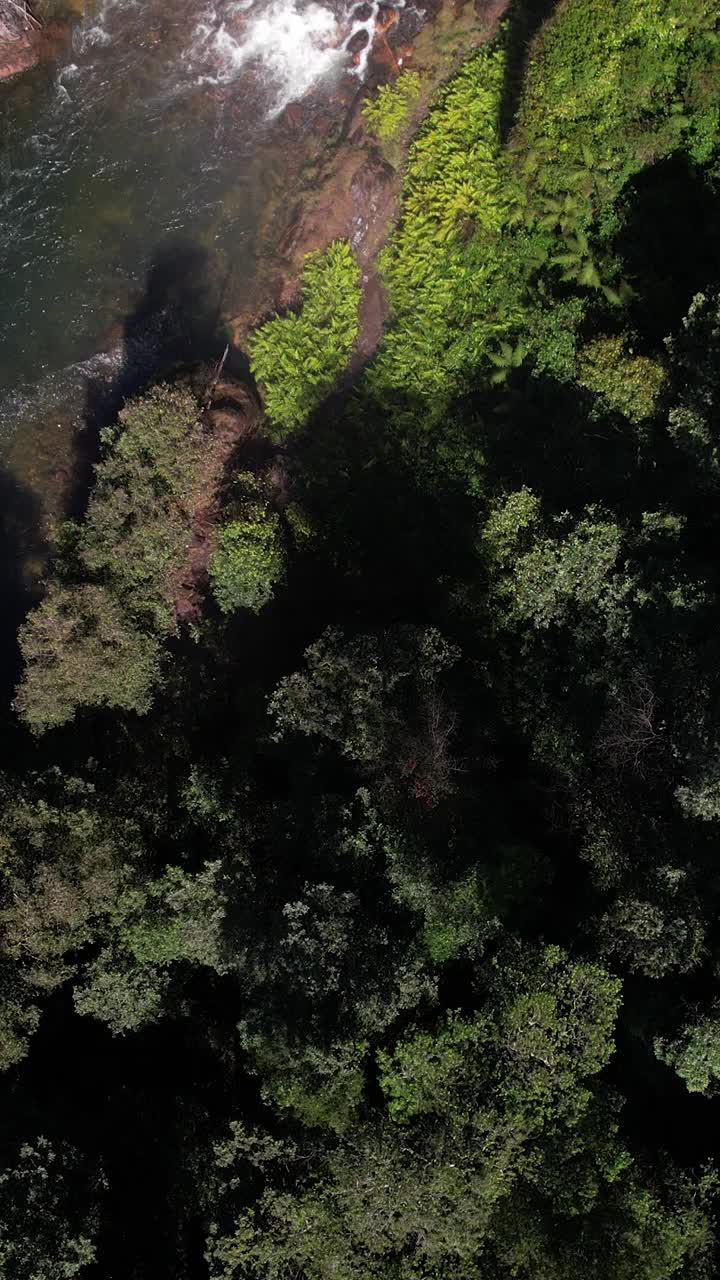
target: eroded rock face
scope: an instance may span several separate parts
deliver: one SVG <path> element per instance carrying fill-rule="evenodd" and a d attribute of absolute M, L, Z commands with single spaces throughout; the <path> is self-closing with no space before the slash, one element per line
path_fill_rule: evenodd
<path fill-rule="evenodd" d="M 17 7 L 8 0 L 0 0 L 0 79 L 8 78 L 30 68 L 45 59 L 54 57 L 65 42 L 67 35 L 66 27 L 61 23 L 52 23 L 41 27 L 31 16 L 24 14 L 20 0 Z"/>
<path fill-rule="evenodd" d="M 24 13 L 6 0 L 0 0 L 0 78 L 6 78 L 28 68 L 36 63 L 40 56 L 40 36 L 39 29 Z"/>
<path fill-rule="evenodd" d="M 370 35 L 367 29 L 360 29 L 348 41 L 346 47 L 347 51 L 352 54 L 358 53 L 366 47 L 370 40 Z"/>

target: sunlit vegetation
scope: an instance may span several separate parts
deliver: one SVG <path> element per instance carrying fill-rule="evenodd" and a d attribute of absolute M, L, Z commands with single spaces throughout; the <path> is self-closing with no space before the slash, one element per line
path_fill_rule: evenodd
<path fill-rule="evenodd" d="M 44 597 L 19 632 L 25 671 L 7 728 L 0 783 L 0 1069 L 6 1072 L 6 1152 L 0 1177 L 0 1274 L 11 1280 L 146 1276 L 189 1280 L 711 1280 L 717 1274 L 720 914 L 720 576 L 716 552 L 720 482 L 720 28 L 711 0 L 561 0 L 528 45 L 516 9 L 494 43 L 474 51 L 436 98 L 409 152 L 399 221 L 381 260 L 391 313 L 382 346 L 362 376 L 344 378 L 357 332 L 359 269 L 345 242 L 308 260 L 297 310 L 271 319 L 251 337 L 251 360 L 267 413 L 260 432 L 238 443 L 197 557 L 205 573 L 190 626 L 179 626 L 177 602 L 201 487 L 205 419 L 187 390 L 165 387 L 128 406 L 108 434 L 85 517 L 64 531 Z M 366 124 L 400 144 L 408 117 L 402 78 L 365 107 Z"/>
<path fill-rule="evenodd" d="M 261 487 L 250 473 L 237 477 L 235 489 L 243 495 L 236 500 L 237 510 L 234 517 L 218 529 L 210 566 L 210 576 L 213 592 L 221 610 L 226 614 L 242 607 L 256 612 L 271 599 L 276 582 L 282 577 L 285 561 L 280 518 L 263 496 Z"/>
<path fill-rule="evenodd" d="M 392 305 L 392 320 L 375 374 L 374 388 L 442 396 L 462 389 L 484 365 L 495 383 L 528 355 L 554 372 L 558 365 L 556 328 L 550 320 L 554 309 L 565 330 L 576 328 L 583 312 L 570 308 L 568 292 L 576 292 L 613 318 L 632 302 L 633 292 L 611 243 L 619 222 L 614 204 L 630 178 L 647 164 L 682 148 L 696 165 L 711 165 L 717 154 L 720 119 L 720 49 L 713 6 L 692 0 L 658 6 L 650 0 L 624 0 L 618 5 L 597 5 L 591 0 L 568 0 L 542 30 L 530 58 L 514 127 L 505 146 L 499 138 L 499 115 L 506 73 L 503 45 L 473 54 L 434 106 L 408 157 L 401 222 L 383 262 Z"/>
<path fill-rule="evenodd" d="M 359 269 L 347 241 L 336 241 L 323 252 L 307 255 L 301 285 L 302 300 L 299 310 L 269 319 L 252 335 L 250 347 L 252 371 L 260 384 L 274 437 L 280 440 L 304 422 L 330 391 L 347 365 L 357 333 L 357 315 L 360 298 Z"/>
<path fill-rule="evenodd" d="M 404 70 L 393 84 L 380 85 L 373 97 L 365 99 L 362 110 L 363 117 L 369 130 L 382 142 L 389 142 L 395 139 L 406 124 L 411 111 L 421 92 L 421 77 L 414 71 Z"/>

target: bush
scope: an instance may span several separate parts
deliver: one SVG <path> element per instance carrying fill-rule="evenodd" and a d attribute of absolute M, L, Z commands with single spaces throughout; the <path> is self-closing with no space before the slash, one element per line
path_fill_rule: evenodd
<path fill-rule="evenodd" d="M 283 550 L 279 540 L 279 516 L 258 503 L 246 513 L 245 518 L 227 523 L 219 530 L 216 549 L 210 563 L 210 575 L 213 592 L 221 610 L 226 614 L 242 607 L 258 613 L 272 598 L 275 584 L 283 574 L 285 562 Z"/>
<path fill-rule="evenodd" d="M 267 412 L 272 423 L 274 438 L 283 439 L 304 422 L 330 391 L 347 364 L 358 330 L 357 313 L 361 295 L 359 270 L 348 241 L 336 241 L 325 250 L 307 256 L 301 284 L 302 306 L 299 312 L 273 317 L 254 332 L 250 344 L 251 368 L 263 391 Z"/>
<path fill-rule="evenodd" d="M 629 178 L 648 164 L 683 147 L 694 161 L 706 163 L 716 154 L 720 96 L 720 44 L 715 33 L 716 7 L 707 0 L 678 0 L 658 6 L 655 0 L 623 0 L 601 6 L 596 0 L 563 0 L 532 45 L 515 127 L 505 147 L 499 135 L 499 111 L 504 89 L 506 57 L 502 46 L 486 47 L 474 54 L 440 95 L 408 155 L 400 224 L 381 260 L 391 306 L 391 323 L 369 380 L 372 391 L 386 400 L 399 390 L 434 398 L 425 423 L 440 422 L 449 398 L 476 382 L 479 368 L 498 381 L 498 356 L 508 338 L 533 357 L 540 371 L 567 381 L 575 377 L 576 337 L 585 309 L 577 300 L 592 298 L 619 309 L 633 296 L 609 247 L 617 226 L 616 200 Z M 660 374 L 636 364 L 624 368 L 633 386 L 625 405 L 638 421 L 660 384 Z M 381 98 L 366 109 L 380 120 Z"/>
<path fill-rule="evenodd" d="M 111 706 L 143 713 L 150 708 L 153 689 L 160 677 L 160 643 L 156 637 L 134 626 L 121 606 L 106 589 L 98 585 L 66 586 L 56 583 L 51 585 L 47 595 L 20 630 L 19 641 L 25 664 L 24 676 L 15 701 L 16 711 L 34 732 L 41 732 L 71 720 L 79 706 Z"/>
<path fill-rule="evenodd" d="M 410 111 L 420 94 L 421 84 L 419 75 L 413 71 L 404 71 L 393 84 L 381 85 L 374 98 L 364 100 L 362 113 L 368 127 L 382 143 L 394 140 L 401 131 L 408 118 Z"/>
<path fill-rule="evenodd" d="M 81 706 L 110 706 L 143 713 L 149 709 L 161 669 L 160 641 L 175 629 L 175 583 L 187 555 L 194 509 L 201 495 L 202 467 L 206 449 L 195 398 L 183 389 L 161 384 L 122 409 L 117 421 L 101 434 L 106 453 L 96 469 L 96 481 L 84 522 L 75 532 L 72 564 L 63 566 L 63 576 L 50 581 L 47 595 L 20 630 L 20 646 L 26 668 L 15 702 L 16 711 L 36 733 L 69 721 Z M 73 584 L 64 580 L 73 576 L 91 580 Z"/>
<path fill-rule="evenodd" d="M 620 336 L 599 337 L 584 347 L 579 354 L 578 383 L 600 397 L 607 409 L 620 413 L 633 423 L 638 423 L 653 416 L 666 382 L 665 371 L 658 361 L 645 356 L 637 356 L 627 349 L 625 339 Z"/>

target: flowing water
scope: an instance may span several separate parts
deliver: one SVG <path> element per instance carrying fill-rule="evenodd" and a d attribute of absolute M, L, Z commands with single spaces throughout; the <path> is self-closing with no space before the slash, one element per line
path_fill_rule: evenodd
<path fill-rule="evenodd" d="M 339 85 L 357 85 L 364 75 L 364 53 L 354 67 L 345 45 L 354 32 L 374 25 L 378 0 L 356 13 L 342 0 L 217 0 L 103 0 L 75 21 L 64 52 L 56 61 L 0 85 L 0 453 L 36 422 L 82 415 L 88 384 L 111 377 L 128 354 L 128 331 L 136 333 L 136 359 L 153 339 L 142 328 L 153 303 L 182 296 L 205 319 L 242 294 L 242 283 L 256 268 L 253 236 L 264 203 L 283 180 L 283 156 L 295 143 L 283 119 L 284 108 L 312 93 L 330 110 Z"/>

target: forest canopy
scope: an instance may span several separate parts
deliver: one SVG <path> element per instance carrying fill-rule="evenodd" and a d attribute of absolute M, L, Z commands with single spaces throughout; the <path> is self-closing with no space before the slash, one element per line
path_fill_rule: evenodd
<path fill-rule="evenodd" d="M 5 711 L 0 796 L 0 1060 L 3 1094 L 0 1176 L 0 1278 L 10 1280 L 163 1280 L 710 1280 L 717 1272 L 720 1086 L 720 574 L 715 551 L 720 487 L 720 10 L 709 0 L 559 0 L 536 21 L 519 0 L 494 39 L 469 54 L 433 100 L 406 157 L 399 218 L 378 264 L 390 311 L 377 356 L 347 385 L 363 283 L 352 245 L 340 240 L 307 261 L 298 307 L 268 319 L 249 338 L 249 361 L 264 411 L 234 429 L 230 372 L 188 370 L 131 398 L 104 433 L 86 509 L 58 537 L 42 595 L 18 633 L 24 673 Z M 417 106 L 416 79 L 370 96 L 364 121 L 380 141 L 396 138 Z M 215 508 L 204 493 L 212 465 L 222 477 Z"/>

